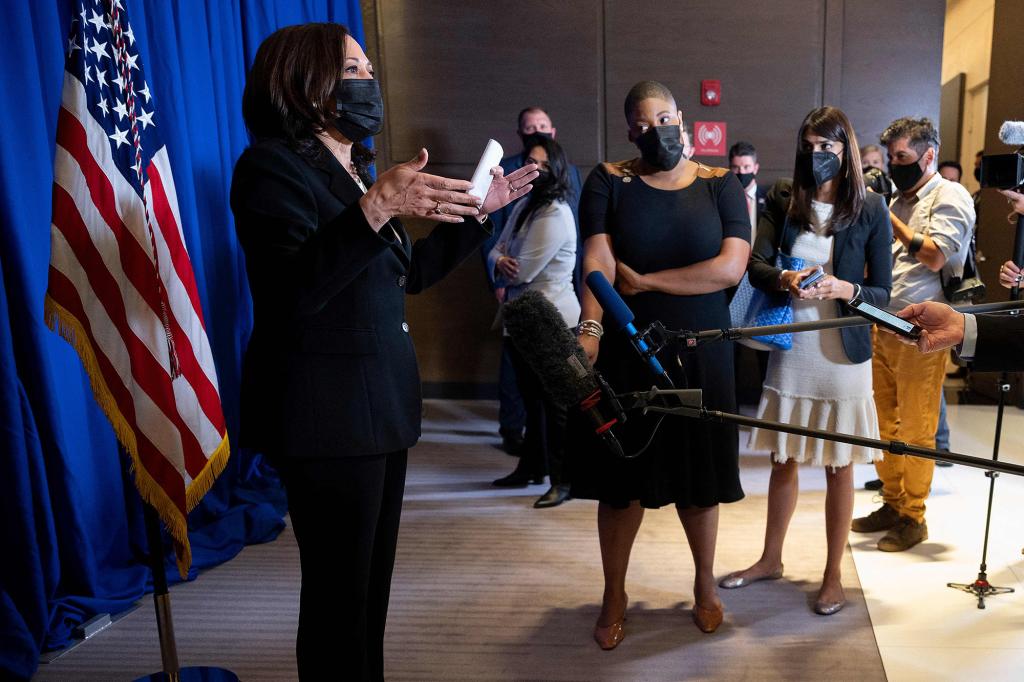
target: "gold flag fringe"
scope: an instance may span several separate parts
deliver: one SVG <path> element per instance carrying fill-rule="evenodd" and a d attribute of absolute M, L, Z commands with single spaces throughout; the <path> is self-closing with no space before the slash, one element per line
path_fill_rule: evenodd
<path fill-rule="evenodd" d="M 230 453 L 228 438 L 226 434 L 198 476 L 192 480 L 185 492 L 186 507 L 185 515 L 142 465 L 139 457 L 135 433 L 119 409 L 105 381 L 85 330 L 77 318 L 69 311 L 61 306 L 47 294 L 45 298 L 45 320 L 48 327 L 62 336 L 77 352 L 88 374 L 95 398 L 112 425 L 116 436 L 129 455 L 134 482 L 143 500 L 155 509 L 174 541 L 177 567 L 182 578 L 186 580 L 191 563 L 191 549 L 189 544 L 186 514 L 193 509 L 212 486 L 216 478 L 226 466 Z"/>

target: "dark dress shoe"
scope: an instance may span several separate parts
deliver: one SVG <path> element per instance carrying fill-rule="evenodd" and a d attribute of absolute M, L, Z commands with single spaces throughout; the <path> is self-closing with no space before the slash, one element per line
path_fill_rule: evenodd
<path fill-rule="evenodd" d="M 549 490 L 534 503 L 534 508 L 546 508 L 558 506 L 570 498 L 570 486 L 566 484 L 552 485 Z"/>
<path fill-rule="evenodd" d="M 524 440 L 521 436 L 509 435 L 503 435 L 501 447 L 507 454 L 514 456 L 519 456 L 523 450 Z"/>
<path fill-rule="evenodd" d="M 498 487 L 525 487 L 531 484 L 542 484 L 544 480 L 544 475 L 532 475 L 524 472 L 517 469 L 507 476 L 494 480 L 491 485 Z"/>
<path fill-rule="evenodd" d="M 881 490 L 883 486 L 883 482 L 879 479 L 876 479 L 868 481 L 863 485 L 866 490 L 874 491 Z"/>

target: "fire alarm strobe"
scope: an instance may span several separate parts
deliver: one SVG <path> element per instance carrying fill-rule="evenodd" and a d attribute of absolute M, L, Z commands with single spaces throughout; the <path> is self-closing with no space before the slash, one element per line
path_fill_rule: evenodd
<path fill-rule="evenodd" d="M 719 80 L 701 80 L 701 104 L 707 106 L 718 106 L 721 102 L 721 84 Z"/>

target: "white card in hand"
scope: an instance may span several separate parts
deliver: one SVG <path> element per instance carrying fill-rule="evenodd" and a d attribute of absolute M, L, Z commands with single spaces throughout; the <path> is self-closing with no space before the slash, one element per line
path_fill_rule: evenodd
<path fill-rule="evenodd" d="M 468 193 L 482 200 L 485 199 L 490 187 L 493 177 L 490 173 L 490 169 L 500 164 L 503 154 L 503 150 L 500 144 L 491 138 L 487 144 L 471 180 L 473 186 Z"/>

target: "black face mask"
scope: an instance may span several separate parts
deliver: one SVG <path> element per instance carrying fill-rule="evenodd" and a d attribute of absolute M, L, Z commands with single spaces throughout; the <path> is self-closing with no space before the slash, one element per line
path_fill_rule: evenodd
<path fill-rule="evenodd" d="M 650 128 L 636 139 L 635 143 L 641 153 L 642 159 L 649 165 L 659 170 L 665 171 L 673 169 L 679 162 L 683 154 L 683 146 L 680 140 L 681 130 L 679 125 L 666 125 L 664 126 L 654 126 Z"/>
<path fill-rule="evenodd" d="M 542 142 L 545 140 L 552 140 L 553 136 L 550 132 L 544 132 L 537 131 L 527 134 L 520 134 L 523 144 L 524 151 L 528 153 L 532 149 L 537 146 L 542 146 Z"/>
<path fill-rule="evenodd" d="M 755 173 L 735 173 L 742 187 L 746 188 L 750 183 L 751 181 L 755 179 L 756 175 Z"/>
<path fill-rule="evenodd" d="M 842 163 L 837 155 L 829 151 L 816 151 L 814 152 L 799 152 L 797 158 L 798 176 L 802 178 L 805 186 L 809 188 L 817 188 L 836 177 L 840 172 Z"/>
<path fill-rule="evenodd" d="M 353 142 L 357 142 L 381 132 L 383 123 L 383 104 L 378 80 L 373 79 L 341 79 L 333 92 L 336 102 L 336 116 L 333 124 L 346 138 Z"/>
<path fill-rule="evenodd" d="M 981 171 L 980 167 L 974 169 L 973 174 L 976 181 L 981 182 Z"/>
<path fill-rule="evenodd" d="M 915 186 L 925 173 L 918 162 L 914 162 L 906 165 L 898 165 L 890 164 L 890 176 L 897 189 L 903 192 L 908 190 Z"/>

